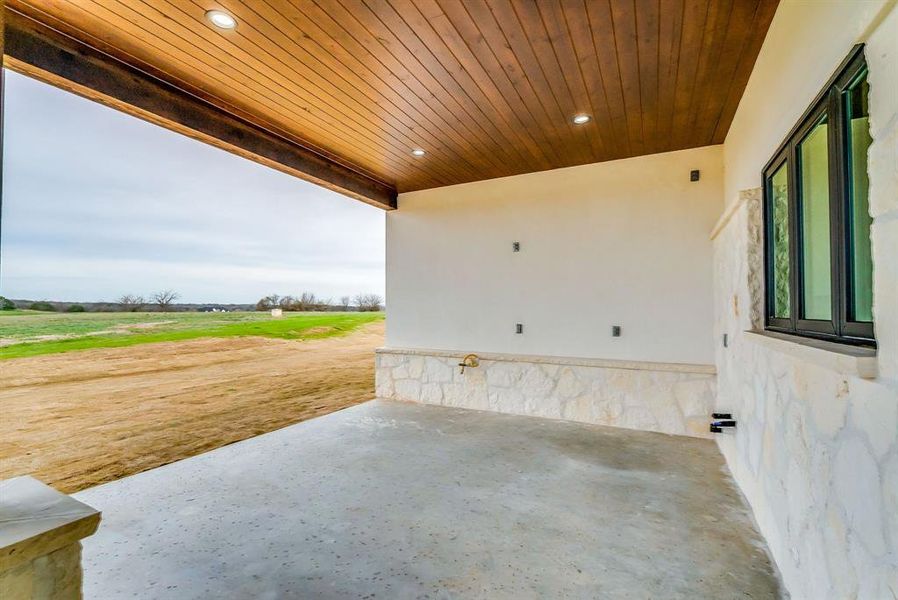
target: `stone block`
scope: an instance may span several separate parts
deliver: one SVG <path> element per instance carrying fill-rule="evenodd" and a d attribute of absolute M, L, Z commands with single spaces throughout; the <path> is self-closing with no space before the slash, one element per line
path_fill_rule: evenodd
<path fill-rule="evenodd" d="M 571 366 L 564 366 L 557 377 L 557 383 L 555 389 L 555 393 L 559 399 L 566 399 L 578 396 L 584 391 L 584 386 L 577 374 Z"/>
<path fill-rule="evenodd" d="M 689 379 L 673 382 L 671 386 L 675 401 L 685 417 L 700 417 L 705 419 L 706 426 L 714 405 L 713 380 L 706 378 L 699 379 Z"/>
<path fill-rule="evenodd" d="M 445 383 L 453 380 L 453 371 L 458 370 L 458 367 L 450 365 L 444 357 L 424 357 L 423 362 L 423 380 L 428 382 Z"/>
<path fill-rule="evenodd" d="M 424 357 L 418 356 L 406 356 L 406 362 L 407 370 L 409 378 L 418 379 L 422 377 L 424 366 Z"/>
<path fill-rule="evenodd" d="M 67 600 L 80 598 L 82 574 L 80 562 L 81 556 L 81 543 L 74 543 L 37 559 L 33 562 L 34 578 L 34 598 L 58 600 Z"/>
<path fill-rule="evenodd" d="M 642 407 L 629 407 L 623 413 L 619 421 L 620 426 L 632 429 L 650 431 L 660 431 L 660 426 L 654 415 L 648 408 Z"/>
<path fill-rule="evenodd" d="M 442 386 L 438 383 L 426 383 L 422 385 L 421 392 L 420 401 L 427 404 L 441 404 L 443 400 L 443 391 Z"/>
<path fill-rule="evenodd" d="M 826 508 L 823 531 L 825 560 L 830 572 L 830 595 L 835 598 L 856 598 L 858 583 L 856 575 L 850 564 L 848 553 L 848 545 L 847 528 L 845 524 L 843 515 L 839 512 L 839 508 L 833 505 Z"/>
<path fill-rule="evenodd" d="M 854 384 L 857 392 L 851 400 L 850 418 L 852 429 L 863 433 L 877 459 L 885 456 L 889 451 L 898 452 L 898 391 L 878 384 L 858 379 Z"/>
<path fill-rule="evenodd" d="M 615 426 L 620 426 L 622 417 L 624 413 L 623 403 L 617 399 L 610 399 L 599 402 L 594 410 L 595 418 L 595 422 Z"/>
<path fill-rule="evenodd" d="M 893 450 L 882 466 L 882 480 L 881 485 L 883 504 L 886 508 L 885 512 L 886 528 L 893 543 L 898 539 L 898 448 L 893 446 Z M 898 575 L 898 565 L 896 565 L 896 575 Z M 897 584 L 894 590 L 898 590 Z"/>
<path fill-rule="evenodd" d="M 832 439 L 845 425 L 849 402 L 849 382 L 844 378 L 828 376 L 819 369 L 808 367 L 814 371 L 813 375 L 807 379 L 805 388 L 799 397 L 807 399 L 807 403 L 817 432 Z"/>
<path fill-rule="evenodd" d="M 842 443 L 836 455 L 832 479 L 835 498 L 843 508 L 854 535 L 867 551 L 874 557 L 881 557 L 886 551 L 886 545 L 883 533 L 884 527 L 881 479 L 877 464 L 867 447 L 860 439 L 850 438 Z"/>
<path fill-rule="evenodd" d="M 465 392 L 465 386 L 461 383 L 448 383 L 442 385 L 443 393 L 443 404 L 449 406 L 464 407 L 466 395 Z"/>
<path fill-rule="evenodd" d="M 894 382 L 898 382 L 898 299 L 898 262 L 895 258 L 898 254 L 898 213 L 894 213 L 887 219 L 879 218 L 875 220 L 871 229 L 871 239 L 874 268 L 874 287 L 873 310 L 878 347 L 878 364 L 880 377 L 890 379 Z M 894 192 L 898 196 L 898 186 Z"/>
<path fill-rule="evenodd" d="M 516 389 L 507 389 L 500 388 L 489 391 L 489 406 L 491 410 L 513 414 L 525 414 L 525 405 L 523 393 Z"/>
<path fill-rule="evenodd" d="M 533 399 L 540 398 L 547 398 L 555 387 L 555 383 L 538 365 L 528 364 L 520 381 L 520 388 L 525 397 Z"/>
<path fill-rule="evenodd" d="M 408 365 L 408 361 L 403 361 L 393 367 L 391 371 L 391 374 L 394 379 L 407 379 L 411 376 L 409 372 Z"/>
<path fill-rule="evenodd" d="M 594 397 L 587 395 L 579 397 L 562 402 L 560 418 L 573 421 L 584 422 L 594 422 L 593 409 L 595 405 Z"/>
<path fill-rule="evenodd" d="M 0 573 L 0 598 L 7 600 L 31 600 L 33 597 L 33 570 L 31 562 L 27 562 L 11 569 Z"/>
<path fill-rule="evenodd" d="M 395 367 L 405 361 L 406 357 L 398 354 L 384 353 L 378 352 L 376 355 L 376 365 L 380 368 L 390 368 Z"/>
<path fill-rule="evenodd" d="M 403 379 L 394 382 L 395 398 L 406 401 L 420 401 L 421 383 L 420 381 L 413 379 Z"/>
<path fill-rule="evenodd" d="M 898 164 L 894 161 L 898 161 L 898 127 L 893 125 L 889 129 L 882 131 L 880 139 L 875 139 L 868 152 L 868 171 L 870 175 L 869 206 L 871 216 L 878 218 L 898 210 Z"/>

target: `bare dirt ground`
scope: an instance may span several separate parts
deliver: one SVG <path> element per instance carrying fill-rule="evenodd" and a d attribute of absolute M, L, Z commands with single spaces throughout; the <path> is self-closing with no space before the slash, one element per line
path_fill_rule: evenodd
<path fill-rule="evenodd" d="M 346 336 L 304 342 L 250 337 L 147 344 L 124 348 L 90 350 L 2 361 L 0 365 L 0 479 L 29 474 L 62 491 L 71 492 L 130 475 L 372 399 L 374 395 L 374 349 L 383 343 L 384 324 L 381 320 Z"/>

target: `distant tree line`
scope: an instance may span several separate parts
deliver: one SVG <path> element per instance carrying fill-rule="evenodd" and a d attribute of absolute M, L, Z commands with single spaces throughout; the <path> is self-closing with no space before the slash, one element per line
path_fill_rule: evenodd
<path fill-rule="evenodd" d="M 150 297 L 149 303 L 156 306 L 160 312 L 168 312 L 173 304 L 180 296 L 178 292 L 167 289 L 153 293 Z M 118 298 L 117 302 L 125 312 L 141 312 L 148 303 L 143 296 L 131 294 L 125 294 Z"/>
<path fill-rule="evenodd" d="M 174 290 L 166 289 L 154 293 L 147 297 L 134 294 L 124 294 L 112 302 L 94 302 L 76 303 L 49 301 L 13 300 L 0 296 L 0 310 L 26 309 L 49 312 L 152 312 L 231 310 L 249 310 L 266 311 L 277 308 L 287 311 L 349 311 L 370 312 L 383 310 L 383 297 L 373 293 L 359 294 L 354 297 L 342 296 L 335 302 L 331 299 L 320 298 L 310 292 L 305 292 L 297 296 L 272 294 L 261 299 L 254 306 L 247 304 L 175 304 L 181 295 Z"/>
<path fill-rule="evenodd" d="M 124 312 L 138 312 L 142 310 L 146 303 L 146 302 L 142 295 L 125 294 L 120 297 L 117 302 L 122 308 Z"/>
<path fill-rule="evenodd" d="M 286 311 L 331 311 L 337 309 L 346 311 L 355 309 L 360 312 L 372 312 L 381 310 L 383 306 L 383 298 L 376 294 L 360 294 L 352 298 L 348 296 L 342 296 L 336 304 L 330 298 L 326 299 L 320 298 L 310 292 L 304 292 L 299 296 L 271 294 L 260 299 L 256 304 L 256 311 L 266 311 L 277 308 Z"/>
<path fill-rule="evenodd" d="M 381 310 L 383 305 L 383 300 L 378 294 L 360 294 L 355 297 L 354 301 L 356 306 L 360 312 L 375 312 Z"/>
<path fill-rule="evenodd" d="M 25 302 L 23 307 L 33 311 L 55 312 L 60 311 L 72 313 L 87 311 L 84 306 L 80 304 L 58 303 L 53 303 L 46 301 L 37 301 L 35 302 Z M 0 311 L 9 311 L 18 309 L 20 306 L 12 300 L 0 295 Z"/>
<path fill-rule="evenodd" d="M 124 294 L 113 302 L 87 302 L 82 304 L 42 300 L 41 301 L 13 300 L 0 296 L 0 310 L 14 310 L 18 308 L 47 312 L 138 312 L 150 309 L 156 311 L 167 312 L 174 309 L 176 300 L 181 296 L 173 290 L 163 290 L 152 294 L 147 301 L 143 296 L 131 294 Z M 226 305 L 235 309 L 239 308 L 245 310 L 250 309 L 252 305 Z M 179 310 L 191 310 L 201 305 L 182 305 Z"/>

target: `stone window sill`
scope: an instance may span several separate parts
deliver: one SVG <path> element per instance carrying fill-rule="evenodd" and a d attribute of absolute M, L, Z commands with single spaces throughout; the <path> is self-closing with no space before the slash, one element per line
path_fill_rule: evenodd
<path fill-rule="evenodd" d="M 867 379 L 875 379 L 878 375 L 878 367 L 876 349 L 852 346 L 827 341 L 801 337 L 776 332 L 757 330 L 750 330 L 745 332 L 748 340 L 773 350 L 831 370 L 843 375 L 852 376 Z"/>

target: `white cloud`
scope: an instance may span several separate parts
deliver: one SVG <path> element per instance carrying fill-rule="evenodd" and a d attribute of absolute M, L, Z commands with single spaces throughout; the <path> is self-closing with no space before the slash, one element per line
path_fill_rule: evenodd
<path fill-rule="evenodd" d="M 13 73 L 6 72 L 5 143 L 1 294 L 12 297 L 89 301 L 114 298 L 126 292 L 145 293 L 161 288 L 179 289 L 185 302 L 251 302 L 266 294 L 311 291 L 327 298 L 367 291 L 384 294 L 384 215 L 380 210 Z"/>

